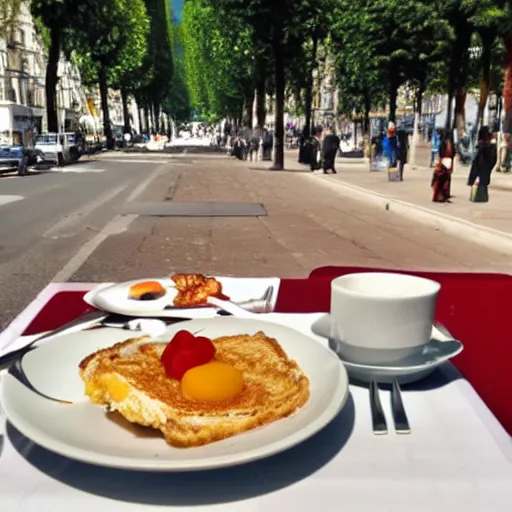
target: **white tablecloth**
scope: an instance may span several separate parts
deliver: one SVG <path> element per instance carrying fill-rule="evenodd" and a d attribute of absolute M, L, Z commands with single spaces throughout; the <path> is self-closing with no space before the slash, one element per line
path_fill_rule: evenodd
<path fill-rule="evenodd" d="M 324 430 L 308 441 L 290 450 L 265 460 L 238 467 L 208 472 L 179 474 L 120 471 L 78 463 L 41 449 L 8 425 L 0 458 L 0 512 L 60 512 L 180 510 L 204 510 L 281 512 L 286 508 L 297 511 L 398 512 L 510 512 L 512 508 L 512 442 L 469 384 L 448 363 L 426 381 L 402 394 L 413 434 L 398 436 L 391 430 L 388 436 L 374 436 L 372 432 L 368 393 L 364 388 L 352 386 L 349 401 L 338 417 Z M 280 315 L 279 321 L 307 331 L 319 315 Z M 388 393 L 382 390 L 381 398 L 392 428 Z"/>

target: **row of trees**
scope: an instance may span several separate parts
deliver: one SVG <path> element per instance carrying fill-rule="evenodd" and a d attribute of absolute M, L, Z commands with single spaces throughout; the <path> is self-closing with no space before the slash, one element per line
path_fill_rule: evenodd
<path fill-rule="evenodd" d="M 503 91 L 505 108 L 512 116 L 512 6 L 510 0 L 431 0 L 422 3 L 415 0 L 212 0 L 185 0 L 182 27 L 186 82 L 192 107 L 209 118 L 228 116 L 250 122 L 254 102 L 259 125 L 263 124 L 265 116 L 265 93 L 275 98 L 275 168 L 283 167 L 283 114 L 286 95 L 293 95 L 305 114 L 307 127 L 311 126 L 311 106 L 315 73 L 327 58 L 333 60 L 340 97 L 340 113 L 363 115 L 365 129 L 369 128 L 369 114 L 374 109 L 388 105 L 390 120 L 396 119 L 398 89 L 405 84 L 415 89 L 417 110 L 420 114 L 423 94 L 431 92 L 446 94 L 455 101 L 455 113 L 448 111 L 447 126 L 453 123 L 463 130 L 466 93 L 473 87 L 481 87 L 478 121 L 482 121 L 489 91 Z"/>
<path fill-rule="evenodd" d="M 128 108 L 128 97 L 133 94 L 145 113 L 147 127 L 150 121 L 155 130 L 159 131 L 160 112 L 168 105 L 173 93 L 173 55 L 174 25 L 172 21 L 169 0 L 89 0 L 82 2 L 75 0 L 31 0 L 31 9 L 48 49 L 48 57 L 46 75 L 46 102 L 49 131 L 58 131 L 56 96 L 59 58 L 64 54 L 78 65 L 84 85 L 99 85 L 105 134 L 109 145 L 112 146 L 112 131 L 109 114 L 108 87 L 122 91 L 125 131 L 129 130 L 130 119 Z"/>

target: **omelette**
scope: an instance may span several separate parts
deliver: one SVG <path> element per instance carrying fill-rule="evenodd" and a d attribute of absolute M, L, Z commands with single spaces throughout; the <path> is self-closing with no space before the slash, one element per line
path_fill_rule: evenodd
<path fill-rule="evenodd" d="M 194 368 L 180 381 L 169 377 L 161 361 L 167 343 L 153 342 L 147 337 L 135 338 L 98 351 L 83 359 L 79 366 L 80 374 L 85 384 L 85 393 L 92 402 L 106 407 L 109 412 L 118 411 L 127 421 L 160 430 L 167 443 L 175 447 L 194 447 L 221 440 L 270 423 L 293 414 L 307 402 L 309 397 L 309 380 L 295 361 L 290 360 L 277 341 L 260 332 L 253 335 L 226 336 L 212 340 L 215 350 L 214 360 L 211 364 Z"/>

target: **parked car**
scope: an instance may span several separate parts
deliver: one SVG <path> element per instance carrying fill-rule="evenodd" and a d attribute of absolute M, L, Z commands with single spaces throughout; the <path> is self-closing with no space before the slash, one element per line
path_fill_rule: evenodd
<path fill-rule="evenodd" d="M 21 176 L 25 175 L 26 172 L 29 167 L 33 167 L 43 162 L 44 158 L 43 154 L 40 149 L 21 146 L 0 146 L 0 173 L 16 172 Z"/>
<path fill-rule="evenodd" d="M 55 164 L 61 166 L 71 163 L 73 161 L 72 152 L 72 147 L 76 146 L 70 142 L 66 134 L 47 133 L 46 134 L 42 134 L 37 137 L 35 147 L 43 153 L 45 163 Z"/>

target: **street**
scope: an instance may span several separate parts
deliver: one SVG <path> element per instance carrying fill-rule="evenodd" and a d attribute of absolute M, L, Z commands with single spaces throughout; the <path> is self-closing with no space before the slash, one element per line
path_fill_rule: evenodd
<path fill-rule="evenodd" d="M 0 326 L 4 326 L 49 282 L 57 276 L 61 281 L 68 278 L 63 274 L 57 275 L 81 248 L 98 234 L 116 214 L 115 209 L 129 198 L 134 199 L 145 194 L 151 182 L 168 159 L 138 159 L 132 163 L 103 160 L 89 160 L 85 158 L 77 164 L 50 172 L 32 173 L 28 176 L 4 175 L 0 177 L 0 213 L 2 220 L 0 224 L 0 285 L 2 290 Z"/>
<path fill-rule="evenodd" d="M 350 197 L 350 193 L 303 170 L 267 171 L 268 164 L 234 161 L 222 156 L 183 155 L 179 156 L 112 153 L 53 172 L 30 175 L 24 178 L 5 176 L 0 179 L 0 284 L 2 288 L 0 307 L 0 325 L 5 326 L 50 281 L 103 282 L 164 275 L 177 271 L 196 271 L 210 274 L 297 277 L 307 276 L 314 267 L 333 264 L 408 269 L 511 272 L 512 265 L 508 251 L 493 250 L 445 233 L 441 230 Z M 217 202 L 262 203 L 269 216 L 249 217 L 194 217 L 138 215 L 141 203 L 168 204 L 172 202 Z M 358 164 L 343 164 L 353 172 L 358 173 Z"/>

